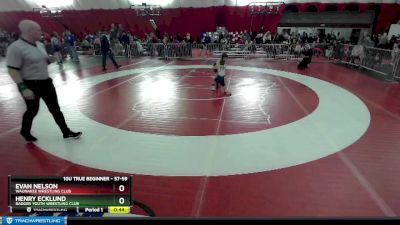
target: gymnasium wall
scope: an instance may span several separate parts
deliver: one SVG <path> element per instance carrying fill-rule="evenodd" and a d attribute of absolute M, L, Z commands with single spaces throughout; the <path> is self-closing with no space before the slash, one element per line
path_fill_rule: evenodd
<path fill-rule="evenodd" d="M 167 8 L 163 10 L 163 15 L 155 18 L 161 32 L 175 33 L 179 32 L 182 34 L 189 32 L 195 36 L 205 31 L 214 31 L 217 25 L 224 25 L 231 31 L 250 30 L 250 27 L 257 31 L 260 26 L 264 26 L 264 30 L 276 31 L 280 21 L 281 15 L 250 16 L 247 6 L 213 6 L 215 7 L 192 8 Z M 135 34 L 142 36 L 144 32 L 149 32 L 153 31 L 147 17 L 140 17 L 136 15 L 135 11 L 128 9 L 93 9 L 91 10 L 65 10 L 63 18 L 42 18 L 38 13 L 30 11 L 10 12 L 0 12 L 0 28 L 12 31 L 17 31 L 18 22 L 23 19 L 32 19 L 40 23 L 44 31 L 49 32 L 55 31 L 60 32 L 64 30 L 63 25 L 70 27 L 71 30 L 79 34 L 87 31 L 92 32 L 104 29 L 108 30 L 111 23 L 122 24 L 129 30 Z M 400 4 L 379 4 L 380 10 L 375 28 L 373 33 L 381 33 L 387 31 L 392 23 L 396 23 L 400 18 Z M 319 11 L 324 11 L 328 5 L 323 3 L 296 3 L 300 13 L 306 11 L 310 5 L 315 5 Z M 368 10 L 372 3 L 359 3 L 360 13 Z M 335 4 L 339 10 L 344 10 L 348 4 L 346 3 Z"/>

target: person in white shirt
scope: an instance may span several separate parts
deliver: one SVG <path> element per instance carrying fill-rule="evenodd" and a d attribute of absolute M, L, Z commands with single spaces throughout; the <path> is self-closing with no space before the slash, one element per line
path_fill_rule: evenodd
<path fill-rule="evenodd" d="M 67 125 L 63 114 L 60 109 L 55 88 L 53 84 L 52 80 L 49 76 L 48 65 L 56 60 L 54 57 L 48 55 L 43 44 L 40 41 L 42 32 L 39 24 L 30 20 L 24 20 L 19 23 L 19 28 L 21 32 L 21 38 L 9 46 L 7 53 L 7 61 L 8 73 L 17 85 L 18 89 L 26 104 L 26 110 L 23 116 L 20 134 L 24 137 L 27 142 L 33 142 L 38 139 L 31 134 L 32 123 L 39 110 L 40 99 L 43 99 L 47 106 L 55 121 L 59 127 L 65 139 L 70 138 L 79 138 L 83 132 L 72 132 Z"/>
<path fill-rule="evenodd" d="M 64 62 L 62 62 L 61 47 L 61 42 L 57 33 L 58 32 L 54 32 L 51 39 L 51 43 L 54 54 L 55 57 L 58 64 L 60 65 Z"/>

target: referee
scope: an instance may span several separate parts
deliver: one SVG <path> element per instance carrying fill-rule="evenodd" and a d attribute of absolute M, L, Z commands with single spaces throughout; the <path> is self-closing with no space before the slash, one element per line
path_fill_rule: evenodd
<path fill-rule="evenodd" d="M 79 138 L 83 132 L 74 132 L 69 129 L 65 121 L 63 114 L 60 110 L 57 97 L 56 91 L 48 72 L 48 64 L 54 62 L 56 58 L 47 55 L 44 45 L 39 42 L 42 34 L 40 26 L 36 22 L 29 20 L 24 20 L 19 23 L 19 27 L 21 34 L 20 39 L 11 44 L 8 48 L 7 53 L 7 61 L 8 73 L 17 85 L 20 92 L 25 101 L 27 109 L 23 116 L 20 134 L 24 137 L 27 142 L 33 142 L 38 139 L 31 134 L 32 121 L 38 112 L 40 97 L 44 100 L 55 121 L 61 130 L 64 138 Z"/>

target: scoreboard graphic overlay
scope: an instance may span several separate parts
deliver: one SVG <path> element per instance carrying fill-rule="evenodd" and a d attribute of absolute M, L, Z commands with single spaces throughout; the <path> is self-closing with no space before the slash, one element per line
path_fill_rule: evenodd
<path fill-rule="evenodd" d="M 75 176 L 53 177 L 31 177 L 9 176 L 9 206 L 11 212 L 31 213 L 54 212 L 69 212 L 112 213 L 129 213 L 132 206 L 132 176 Z"/>

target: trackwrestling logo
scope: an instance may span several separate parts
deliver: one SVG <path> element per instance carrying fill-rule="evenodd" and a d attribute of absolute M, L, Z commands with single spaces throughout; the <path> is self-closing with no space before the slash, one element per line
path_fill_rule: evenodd
<path fill-rule="evenodd" d="M 44 224 L 63 225 L 65 224 L 65 218 L 63 217 L 52 217 L 46 216 L 44 217 L 6 217 L 6 224 L 11 225 L 17 225 L 21 224 L 25 225 Z"/>

